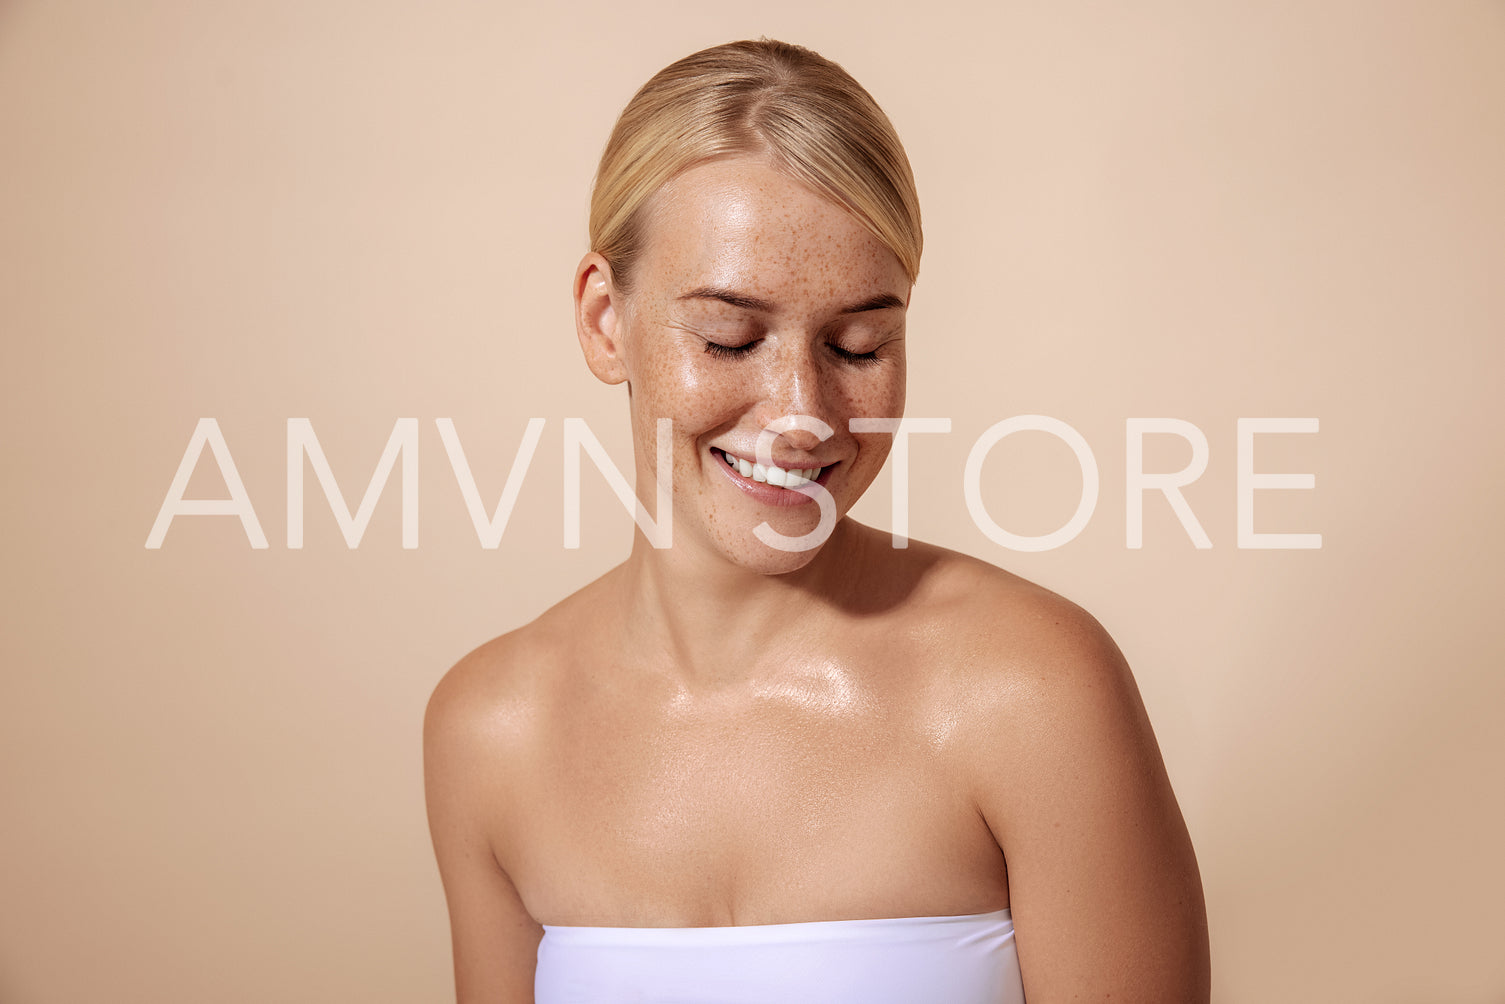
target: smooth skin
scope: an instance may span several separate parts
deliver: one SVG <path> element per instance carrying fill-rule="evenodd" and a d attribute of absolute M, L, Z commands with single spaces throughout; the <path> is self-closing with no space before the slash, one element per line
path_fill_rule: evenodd
<path fill-rule="evenodd" d="M 655 550 L 639 532 L 628 560 L 530 623 L 469 653 L 437 685 L 424 724 L 430 826 L 450 911 L 458 1002 L 530 1002 L 541 925 L 676 927 L 972 914 L 1010 907 L 1029 1002 L 1207 1002 L 1210 983 L 1205 909 L 1195 856 L 1133 678 L 1118 649 L 1092 616 L 1058 596 L 987 563 L 917 542 L 894 550 L 889 536 L 844 517 L 884 463 L 889 437 L 847 432 L 849 419 L 903 414 L 905 314 L 911 287 L 895 256 L 847 212 L 804 188 L 757 155 L 709 161 L 682 174 L 654 196 L 645 250 L 626 286 L 599 255 L 586 254 L 575 277 L 576 324 L 587 362 L 601 380 L 629 385 L 639 491 L 652 511 L 656 418 L 674 419 L 674 546 Z M 759 430 L 788 414 L 813 415 L 833 428 L 829 440 L 791 430 L 772 447 L 780 467 L 831 467 L 820 479 L 842 517 L 822 547 L 791 553 L 754 537 L 760 522 L 791 538 L 817 527 L 817 505 L 773 506 L 742 489 L 717 450 L 752 460 Z"/>

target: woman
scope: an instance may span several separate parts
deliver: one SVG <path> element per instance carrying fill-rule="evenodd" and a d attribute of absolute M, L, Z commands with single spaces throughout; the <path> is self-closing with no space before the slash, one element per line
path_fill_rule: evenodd
<path fill-rule="evenodd" d="M 884 464 L 892 436 L 860 421 L 901 416 L 905 389 L 905 313 L 921 255 L 920 213 L 907 160 L 888 120 L 864 90 L 836 65 L 800 47 L 763 41 L 728 44 L 692 55 L 657 74 L 624 110 L 600 163 L 591 209 L 591 246 L 575 276 L 576 330 L 595 376 L 628 387 L 639 497 L 652 510 L 662 422 L 672 454 L 672 545 L 657 548 L 639 531 L 629 559 L 526 626 L 476 649 L 448 673 L 431 699 L 424 738 L 431 830 L 450 908 L 459 1001 L 1022 1001 L 1206 1001 L 1209 981 L 1204 905 L 1194 855 L 1129 668 L 1093 618 L 1060 597 L 978 560 L 918 543 L 895 550 L 890 537 L 844 516 Z"/>

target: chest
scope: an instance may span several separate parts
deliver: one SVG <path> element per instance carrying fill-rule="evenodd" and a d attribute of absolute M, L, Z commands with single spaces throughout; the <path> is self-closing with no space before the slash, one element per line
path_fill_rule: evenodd
<path fill-rule="evenodd" d="M 975 810 L 965 776 L 944 734 L 924 712 L 872 695 L 846 702 L 808 692 L 767 697 L 714 711 L 667 706 L 582 708 L 543 745 L 512 801 L 522 812 L 499 823 L 507 870 L 542 922 L 684 924 L 752 922 L 758 910 L 782 920 L 801 912 L 913 915 L 947 910 L 878 905 L 885 897 L 970 896 L 1002 868 L 1001 855 Z"/>

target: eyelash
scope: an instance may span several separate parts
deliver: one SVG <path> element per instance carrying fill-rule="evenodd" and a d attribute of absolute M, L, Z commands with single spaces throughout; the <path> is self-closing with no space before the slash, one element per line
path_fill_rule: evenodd
<path fill-rule="evenodd" d="M 709 341 L 705 342 L 705 351 L 713 356 L 732 359 L 745 357 L 760 340 L 756 340 L 737 346 L 729 346 Z M 876 364 L 879 360 L 877 352 L 861 353 L 854 353 L 828 342 L 829 349 L 842 360 L 854 365 L 861 366 Z"/>
<path fill-rule="evenodd" d="M 838 357 L 851 364 L 858 366 L 869 366 L 879 362 L 877 351 L 865 353 L 853 353 L 831 343 L 830 348 Z"/>
<path fill-rule="evenodd" d="M 756 342 L 750 342 L 737 346 L 730 346 L 706 340 L 705 351 L 712 355 L 723 358 L 738 358 L 747 355 Z"/>

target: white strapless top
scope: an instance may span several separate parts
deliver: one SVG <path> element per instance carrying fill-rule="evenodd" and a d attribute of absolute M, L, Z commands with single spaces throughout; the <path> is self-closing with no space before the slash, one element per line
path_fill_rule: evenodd
<path fill-rule="evenodd" d="M 1023 1004 L 1024 998 L 1010 912 L 1005 909 L 980 915 L 846 920 L 764 925 L 685 928 L 582 927 L 545 925 L 538 951 L 535 985 L 535 1004 L 843 1004 Z"/>

